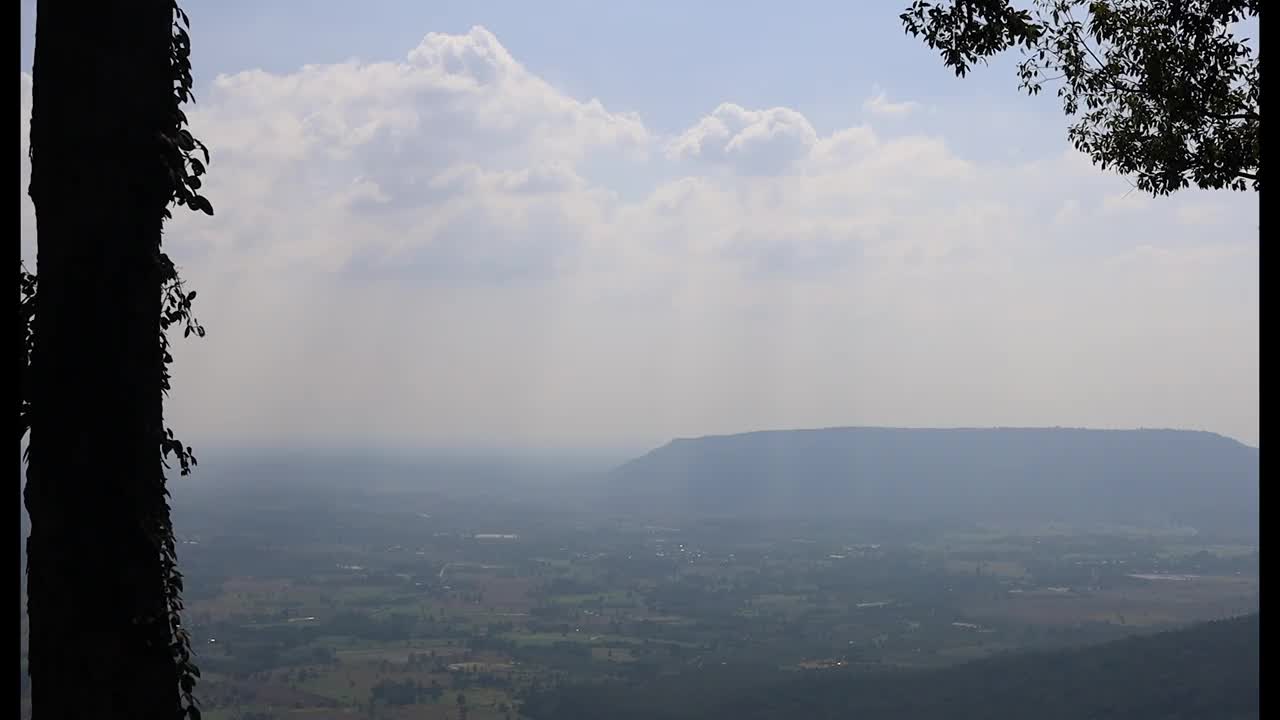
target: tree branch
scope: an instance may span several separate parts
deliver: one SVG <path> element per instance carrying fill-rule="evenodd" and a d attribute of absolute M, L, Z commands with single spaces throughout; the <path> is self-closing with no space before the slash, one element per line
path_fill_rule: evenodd
<path fill-rule="evenodd" d="M 1249 112 L 1247 111 L 1242 113 L 1222 115 L 1207 113 L 1207 116 L 1215 119 L 1227 121 L 1238 120 L 1245 120 L 1260 121 L 1260 114 L 1255 112 Z"/>
<path fill-rule="evenodd" d="M 1083 24 L 1076 22 L 1069 7 L 1066 12 L 1066 17 L 1073 28 L 1075 39 L 1098 66 L 1093 69 L 1089 69 L 1086 64 L 1085 69 L 1086 73 L 1102 76 L 1107 83 L 1115 90 L 1144 96 L 1156 102 L 1160 102 L 1164 99 L 1158 94 L 1148 89 L 1126 83 L 1120 78 L 1111 73 L 1105 71 L 1109 64 L 1103 62 L 1095 52 L 1081 31 Z M 1260 113 L 1254 111 L 1246 110 L 1242 112 L 1229 114 L 1217 114 L 1204 112 L 1203 116 L 1212 119 L 1227 121 L 1241 120 L 1260 121 Z M 1059 63 L 1063 62 L 1058 56 Z"/>

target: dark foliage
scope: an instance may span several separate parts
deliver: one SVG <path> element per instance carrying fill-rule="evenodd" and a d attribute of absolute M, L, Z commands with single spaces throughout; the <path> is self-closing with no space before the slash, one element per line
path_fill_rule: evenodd
<path fill-rule="evenodd" d="M 1183 630 L 1133 638 L 1088 648 L 1047 653 L 1014 654 L 933 671 L 871 670 L 788 673 L 761 666 L 721 667 L 669 676 L 648 682 L 619 682 L 543 689 L 527 697 L 521 712 L 533 720 L 582 720 L 605 717 L 622 720 L 782 720 L 786 718 L 884 720 L 989 720 L 1031 716 L 1046 720 L 1161 720 L 1179 718 L 1251 719 L 1259 716 L 1259 623 L 1257 614 L 1233 620 L 1208 623 Z"/>
<path fill-rule="evenodd" d="M 92 12 L 39 3 L 31 128 L 31 196 L 37 211 L 39 278 L 20 268 L 21 318 L 25 336 L 21 383 L 20 432 L 28 437 L 26 503 L 33 530 L 27 546 L 33 708 L 43 716 L 62 717 L 85 712 L 67 682 L 84 687 L 96 716 L 201 717 L 193 692 L 199 672 L 193 662 L 189 636 L 181 624 L 182 590 L 164 471 L 172 455 L 185 476 L 196 462 L 193 452 L 163 424 L 163 399 L 170 387 L 168 330 L 175 325 L 203 337 L 204 330 L 190 313 L 196 292 L 186 290 L 173 262 L 161 249 L 162 224 L 173 203 L 212 214 L 212 204 L 198 193 L 208 160 L 208 149 L 189 133 L 181 104 L 192 99 L 189 19 L 173 0 L 141 0 Z M 108 567 L 109 548 L 119 565 L 115 590 L 93 587 L 117 596 L 84 624 L 88 638 L 75 643 L 63 638 L 67 618 L 60 608 Z M 107 679 L 132 665 L 138 666 L 129 682 Z M 111 480 L 89 477 L 88 464 L 96 461 Z M 84 111 L 97 113 L 92 131 L 81 132 Z M 98 657 L 115 642 L 114 670 Z M 114 175 L 106 186 L 94 181 L 104 167 Z"/>
<path fill-rule="evenodd" d="M 1033 0 L 1030 11 L 1007 0 L 950 0 L 934 3 L 916 0 L 901 16 L 906 31 L 940 52 L 944 63 L 962 77 L 976 64 L 1009 49 L 1019 48 L 1024 58 L 1017 68 L 1023 90 L 1034 96 L 1048 83 L 1056 83 L 1065 114 L 1075 119 L 1067 134 L 1075 147 L 1101 166 L 1134 178 L 1138 189 L 1160 196 L 1193 185 L 1202 188 L 1243 190 L 1260 186 L 1260 63 L 1247 38 L 1237 37 L 1236 24 L 1258 16 L 1260 0 Z"/>

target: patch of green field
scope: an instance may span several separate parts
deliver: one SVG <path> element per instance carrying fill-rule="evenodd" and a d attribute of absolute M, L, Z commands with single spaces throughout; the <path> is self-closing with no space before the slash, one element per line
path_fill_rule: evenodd
<path fill-rule="evenodd" d="M 813 605 L 804 594 L 763 594 L 752 597 L 750 610 L 757 614 L 772 613 L 779 612 L 789 614 L 799 613 L 811 609 Z"/>
<path fill-rule="evenodd" d="M 405 593 L 404 588 L 397 586 L 362 586 L 345 586 L 333 589 L 331 594 L 336 604 L 351 607 L 377 607 L 381 608 L 393 605 L 402 604 L 408 601 L 421 602 L 415 595 Z"/>
<path fill-rule="evenodd" d="M 602 645 L 619 644 L 642 644 L 643 640 L 635 637 L 620 635 L 588 633 L 590 632 L 571 632 L 564 635 L 557 633 L 510 633 L 502 636 L 506 639 L 525 646 L 549 646 L 561 642 L 585 643 Z"/>
<path fill-rule="evenodd" d="M 410 652 L 420 652 L 420 649 L 401 646 L 395 647 L 382 646 L 339 650 L 335 652 L 336 657 L 345 664 L 377 663 L 383 661 L 398 663 L 403 663 L 407 661 Z"/>
<path fill-rule="evenodd" d="M 592 658 L 598 661 L 615 662 L 623 663 L 635 661 L 635 657 L 630 648 L 614 646 L 609 646 L 605 647 L 592 647 Z"/>
<path fill-rule="evenodd" d="M 510 633 L 503 635 L 503 638 L 525 646 L 549 646 L 559 642 L 590 642 L 591 634 L 569 632 L 565 634 L 555 633 Z"/>
<path fill-rule="evenodd" d="M 615 608 L 630 607 L 637 607 L 640 603 L 640 598 L 636 597 L 628 598 L 625 590 L 616 590 L 600 593 L 593 593 L 571 594 L 553 596 L 548 599 L 551 603 L 559 605 L 595 607 L 599 606 Z"/>
<path fill-rule="evenodd" d="M 960 574 L 974 574 L 980 570 L 982 575 L 1012 578 L 1020 578 L 1028 576 L 1027 570 L 1021 563 L 1005 560 L 976 561 L 972 560 L 947 560 L 946 569 L 950 572 Z"/>
<path fill-rule="evenodd" d="M 343 668 L 313 677 L 299 684 L 298 687 L 308 692 L 330 698 L 344 704 L 364 702 L 368 700 L 370 687 L 376 682 L 374 674 L 366 669 Z"/>
<path fill-rule="evenodd" d="M 1160 557 L 1172 559 L 1188 557 L 1202 552 L 1206 552 L 1217 557 L 1226 559 L 1244 557 L 1256 553 L 1260 549 L 1256 546 L 1244 545 L 1178 545 L 1168 547 L 1156 554 Z"/>

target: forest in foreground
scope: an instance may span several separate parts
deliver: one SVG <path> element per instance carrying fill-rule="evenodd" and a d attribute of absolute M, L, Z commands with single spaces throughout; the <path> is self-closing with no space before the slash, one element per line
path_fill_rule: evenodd
<path fill-rule="evenodd" d="M 685 673 L 647 684 L 567 686 L 532 695 L 524 704 L 523 713 L 534 720 L 582 720 L 607 717 L 617 720 L 777 720 L 802 716 L 815 720 L 856 717 L 862 720 L 906 720 L 947 718 L 951 720 L 1021 718 L 1032 712 L 1041 720 L 1214 718 L 1236 720 L 1259 717 L 1259 614 L 1078 649 L 1033 653 L 1015 653 L 937 670 L 922 671 L 868 670 L 830 670 L 818 673 L 788 673 L 726 665 L 699 673 Z"/>

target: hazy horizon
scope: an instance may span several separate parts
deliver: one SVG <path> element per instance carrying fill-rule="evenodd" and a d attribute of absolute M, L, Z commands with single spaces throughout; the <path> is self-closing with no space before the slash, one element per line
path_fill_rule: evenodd
<path fill-rule="evenodd" d="M 294 456 L 356 458 L 371 455 L 394 461 L 406 461 L 452 459 L 457 460 L 508 460 L 605 462 L 614 461 L 622 462 L 674 442 L 737 435 L 853 429 L 902 430 L 1052 430 L 1202 432 L 1219 436 L 1256 450 L 1258 446 L 1221 433 L 1187 428 L 1141 427 L 1118 427 L 1112 428 L 1053 426 L 934 426 L 839 425 L 816 427 L 764 428 L 727 433 L 710 433 L 666 438 L 652 443 L 635 442 L 612 445 L 576 445 L 530 446 L 496 440 L 489 445 L 416 445 L 390 446 L 373 444 L 344 446 L 299 444 L 270 446 L 264 445 L 211 445 L 204 448 L 205 455 L 236 460 L 269 459 L 287 459 Z"/>
<path fill-rule="evenodd" d="M 212 720 L 596 720 L 932 719 L 1258 717 L 1260 542 L 1260 174 L 1256 3 L 848 2 L 709 2 L 209 0 L 120 8 L 42 18 L 40 70 L 33 68 L 36 0 L 20 0 L 20 247 L 26 344 L 20 468 L 21 713 L 127 715 L 173 708 Z M 131 75 L 154 78 L 158 62 L 177 73 L 176 147 L 192 149 L 189 201 L 163 222 L 129 188 L 157 189 L 147 147 L 106 137 L 161 121 L 160 85 L 127 90 Z M 158 239 L 181 282 L 114 262 L 111 249 Z M 159 319 L 186 318 L 158 340 L 130 297 L 165 278 Z M 30 197 L 33 109 L 40 220 Z M 162 51 L 161 15 L 175 19 L 168 57 Z M 72 124 L 89 139 L 55 151 Z"/>

